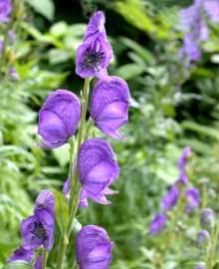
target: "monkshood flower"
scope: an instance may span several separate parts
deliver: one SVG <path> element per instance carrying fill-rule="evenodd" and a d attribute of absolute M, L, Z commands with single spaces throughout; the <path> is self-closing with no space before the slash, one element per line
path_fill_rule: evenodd
<path fill-rule="evenodd" d="M 208 231 L 204 230 L 200 231 L 199 231 L 197 235 L 197 239 L 196 240 L 197 244 L 199 247 L 204 246 L 210 241 L 210 235 Z"/>
<path fill-rule="evenodd" d="M 100 204 L 110 204 L 110 203 L 105 196 L 114 192 L 108 188 L 117 178 L 119 174 L 119 167 L 117 162 L 115 158 L 115 155 L 109 143 L 108 143 L 102 139 L 97 138 L 95 139 L 90 139 L 83 143 L 80 149 L 78 161 L 79 175 L 82 188 L 81 197 L 81 201 L 80 206 L 87 206 L 87 199 L 89 198 Z"/>
<path fill-rule="evenodd" d="M 162 214 L 159 214 L 155 215 L 151 222 L 150 227 L 150 229 L 149 230 L 151 235 L 155 235 L 159 233 L 165 229 L 167 221 L 167 219 L 166 215 Z"/>
<path fill-rule="evenodd" d="M 28 250 L 24 248 L 21 246 L 19 249 L 15 250 L 11 257 L 8 260 L 8 262 L 23 261 L 28 262 L 26 263 L 30 263 L 32 259 L 34 254 L 32 250 Z"/>
<path fill-rule="evenodd" d="M 43 269 L 42 264 L 42 255 L 38 255 L 35 262 L 34 267 L 34 269 Z"/>
<path fill-rule="evenodd" d="M 196 61 L 200 60 L 201 56 L 200 43 L 201 41 L 205 41 L 208 39 L 209 33 L 208 27 L 206 21 L 205 16 L 207 16 L 210 21 L 215 22 L 219 21 L 219 0 L 195 0 L 193 4 L 189 7 L 181 11 L 181 23 L 186 33 L 184 39 L 184 45 L 180 54 L 182 56 L 187 56 L 190 61 Z"/>
<path fill-rule="evenodd" d="M 189 147 L 185 147 L 187 148 L 184 148 L 183 152 L 179 159 L 178 158 L 177 166 L 178 164 L 178 168 L 180 172 L 178 180 L 178 182 L 183 183 L 181 184 L 186 185 L 188 182 L 188 180 L 186 172 L 186 166 L 188 159 L 191 154 L 191 148 Z"/>
<path fill-rule="evenodd" d="M 81 113 L 81 109 L 80 102 L 76 95 L 69 91 L 61 89 L 59 89 L 50 94 L 44 103 L 39 113 L 39 117 L 38 132 L 42 137 L 44 141 L 45 146 L 49 148 L 55 148 L 60 146 L 66 143 L 70 137 L 74 134 L 77 128 L 80 119 Z"/>
<path fill-rule="evenodd" d="M 215 212 L 210 208 L 207 208 L 203 209 L 201 213 L 200 220 L 201 227 L 208 230 L 213 228 L 215 225 Z"/>
<path fill-rule="evenodd" d="M 111 263 L 112 259 L 112 254 L 113 244 L 110 239 L 108 234 L 107 234 L 106 230 L 100 227 L 92 225 L 84 226 L 77 235 L 76 240 L 76 256 L 78 265 L 80 269 L 108 269 Z"/>
<path fill-rule="evenodd" d="M 35 207 L 34 211 L 34 215 L 33 215 L 22 221 L 21 226 L 21 232 L 23 239 L 23 247 L 29 250 L 33 250 L 41 246 L 42 246 L 48 251 L 50 251 L 53 245 L 54 237 L 55 220 L 54 219 L 54 199 L 53 194 L 46 190 L 41 192 L 37 198 Z"/>
<path fill-rule="evenodd" d="M 176 186 L 178 185 L 173 185 L 168 191 L 162 199 L 161 203 L 162 205 L 163 210 L 166 211 L 172 209 L 177 203 L 180 197 L 180 191 L 178 187 Z"/>
<path fill-rule="evenodd" d="M 196 188 L 189 188 L 185 193 L 186 200 L 186 204 L 185 209 L 187 213 L 191 213 L 192 212 L 199 207 L 200 201 L 200 197 L 199 190 Z"/>
<path fill-rule="evenodd" d="M 7 23 L 9 21 L 9 17 L 11 13 L 12 9 L 12 4 L 11 0 L 0 0 L 0 22 L 5 23 Z"/>
<path fill-rule="evenodd" d="M 107 72 L 107 68 L 111 60 L 112 60 L 113 54 L 112 48 L 110 44 L 107 39 L 105 28 L 104 23 L 105 25 L 105 18 L 104 13 L 100 12 L 94 13 L 90 20 L 86 31 L 84 35 L 84 39 L 82 44 L 78 48 L 76 52 L 76 74 L 83 78 L 92 77 L 96 76 L 99 77 L 106 76 Z"/>
<path fill-rule="evenodd" d="M 122 138 L 121 134 L 118 131 L 118 129 L 128 122 L 128 112 L 130 99 L 130 95 L 129 88 L 126 82 L 122 79 L 118 77 L 109 77 L 105 80 L 98 81 L 94 88 L 92 92 L 91 101 L 91 105 L 90 110 L 91 116 L 95 122 L 96 126 L 103 132 L 108 135 L 116 139 Z"/>

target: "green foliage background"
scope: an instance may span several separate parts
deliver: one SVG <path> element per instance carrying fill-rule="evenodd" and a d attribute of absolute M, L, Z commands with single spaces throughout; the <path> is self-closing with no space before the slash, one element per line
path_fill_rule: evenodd
<path fill-rule="evenodd" d="M 116 246 L 114 252 L 113 269 L 191 268 L 201 254 L 194 248 L 189 254 L 185 251 L 194 239 L 194 235 L 198 228 L 198 213 L 190 217 L 184 217 L 182 221 L 186 228 L 181 237 L 174 246 L 170 246 L 169 252 L 164 252 L 169 238 L 168 233 L 156 238 L 151 238 L 148 233 L 148 226 L 151 218 L 159 209 L 160 198 L 167 188 L 177 177 L 176 161 L 184 146 L 190 146 L 193 152 L 188 169 L 190 182 L 201 190 L 207 185 L 207 205 L 219 211 L 219 101 L 219 53 L 219 25 L 211 25 L 211 35 L 209 41 L 202 45 L 203 55 L 202 60 L 196 65 L 187 66 L 178 56 L 183 36 L 178 21 L 179 9 L 192 2 L 184 0 L 179 2 L 170 0 L 160 1 L 121 0 L 109 1 L 72 1 L 32 0 L 23 2 L 21 20 L 13 26 L 16 33 L 16 41 L 7 51 L 8 66 L 15 66 L 21 78 L 17 81 L 11 81 L 9 77 L 0 81 L 0 231 L 0 263 L 3 269 L 6 260 L 12 251 L 20 243 L 19 226 L 20 221 L 31 213 L 33 202 L 38 192 L 44 188 L 61 189 L 67 174 L 68 160 L 68 150 L 67 146 L 51 151 L 42 150 L 38 145 L 37 130 L 37 114 L 43 100 L 50 91 L 59 88 L 67 88 L 79 94 L 82 82 L 74 73 L 75 50 L 80 43 L 90 13 L 96 9 L 104 10 L 107 18 L 107 30 L 116 55 L 108 73 L 120 76 L 128 81 L 132 95 L 132 107 L 130 113 L 130 122 L 123 130 L 127 138 L 125 141 L 111 141 L 121 166 L 121 175 L 114 187 L 120 193 L 112 198 L 112 206 L 101 206 L 90 202 L 89 208 L 80 211 L 78 219 L 82 224 L 92 223 L 105 227 L 109 232 Z M 50 265 L 52 269 L 56 250 L 51 255 Z"/>

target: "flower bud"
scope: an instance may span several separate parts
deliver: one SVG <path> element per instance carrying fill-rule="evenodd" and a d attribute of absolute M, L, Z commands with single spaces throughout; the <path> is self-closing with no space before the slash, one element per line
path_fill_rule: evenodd
<path fill-rule="evenodd" d="M 215 215 L 214 211 L 210 208 L 206 208 L 201 212 L 200 223 L 202 228 L 207 229 L 212 229 L 215 225 Z"/>
<path fill-rule="evenodd" d="M 185 194 L 186 198 L 186 204 L 185 209 L 187 213 L 191 213 L 195 211 L 199 206 L 200 202 L 200 196 L 199 191 L 198 189 L 193 187 L 194 188 L 189 188 L 186 192 Z"/>
<path fill-rule="evenodd" d="M 111 263 L 112 258 L 112 254 L 113 244 L 110 239 L 107 233 L 103 228 L 93 225 L 89 225 L 84 227 L 83 227 L 77 235 L 76 240 L 76 256 L 78 265 L 82 269 L 95 269 L 99 268 L 104 269 L 108 269 Z"/>
<path fill-rule="evenodd" d="M 197 246 L 199 246 L 199 247 L 207 245 L 210 240 L 210 235 L 208 231 L 204 230 L 198 232 L 196 242 L 197 242 Z"/>
<path fill-rule="evenodd" d="M 103 132 L 108 135 L 116 139 L 121 139 L 122 135 L 117 130 L 128 122 L 128 115 L 130 96 L 129 88 L 126 82 L 122 79 L 118 77 L 108 77 L 108 80 L 100 80 L 95 86 L 92 92 L 91 103 L 91 116 L 95 122 L 96 126 Z"/>
<path fill-rule="evenodd" d="M 56 90 L 50 94 L 44 103 L 39 113 L 39 119 L 38 132 L 44 140 L 44 144 L 49 148 L 55 148 L 60 146 L 66 143 L 70 137 L 74 134 L 77 128 L 80 118 L 81 114 L 81 110 L 80 103 L 76 95 L 69 91 L 65 90 Z"/>

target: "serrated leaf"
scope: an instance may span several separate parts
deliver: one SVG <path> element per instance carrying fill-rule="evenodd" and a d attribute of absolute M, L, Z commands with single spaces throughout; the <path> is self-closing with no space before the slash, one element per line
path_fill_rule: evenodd
<path fill-rule="evenodd" d="M 53 0 L 27 0 L 27 1 L 32 8 L 38 13 L 45 17 L 46 18 L 51 21 L 54 19 L 54 15 L 55 11 L 54 4 L 52 1 Z"/>
<path fill-rule="evenodd" d="M 66 232 L 66 231 L 69 221 L 68 209 L 68 205 L 66 199 L 63 194 L 58 191 L 55 190 L 53 193 L 54 193 L 55 199 L 55 204 L 56 220 L 61 233 L 63 236 Z"/>

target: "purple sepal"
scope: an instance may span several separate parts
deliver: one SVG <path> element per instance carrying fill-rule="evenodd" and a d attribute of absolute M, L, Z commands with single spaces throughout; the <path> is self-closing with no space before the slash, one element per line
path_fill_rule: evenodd
<path fill-rule="evenodd" d="M 176 205 L 178 201 L 180 196 L 180 192 L 179 188 L 175 185 L 171 186 L 171 187 L 166 194 L 162 199 L 162 207 L 164 211 L 167 211 L 171 209 Z"/>
<path fill-rule="evenodd" d="M 90 107 L 91 116 L 95 122 L 96 126 L 103 132 L 108 135 L 116 139 L 121 139 L 122 135 L 117 130 L 128 122 L 128 112 L 129 108 L 130 96 L 129 88 L 126 82 L 122 79 L 118 77 L 108 77 L 108 80 L 100 80 L 95 86 L 92 92 L 91 103 L 91 109 Z"/>
<path fill-rule="evenodd" d="M 150 227 L 150 229 L 149 230 L 151 235 L 155 235 L 159 233 L 165 229 L 167 221 L 167 219 L 166 215 L 162 214 L 159 214 L 155 215 L 151 222 Z"/>
<path fill-rule="evenodd" d="M 108 269 L 111 263 L 112 259 L 112 254 L 113 244 L 110 239 L 107 233 L 103 228 L 97 226 L 91 225 L 83 227 L 77 235 L 76 240 L 76 254 L 77 262 L 80 268 L 81 269 Z"/>
<path fill-rule="evenodd" d="M 25 249 L 22 245 L 19 249 L 15 250 L 11 257 L 8 260 L 9 264 L 10 262 L 19 261 L 24 261 L 28 263 L 30 263 L 32 260 L 34 254 L 32 250 L 29 250 Z"/>
<path fill-rule="evenodd" d="M 100 204 L 107 204 L 110 202 L 106 199 L 106 195 L 113 193 L 109 190 L 109 186 L 118 178 L 119 172 L 119 167 L 117 162 L 113 151 L 110 145 L 106 141 L 102 139 L 97 138 L 87 140 L 80 148 L 78 165 L 79 169 L 80 181 L 82 186 L 81 201 L 81 205 L 86 205 L 87 198 L 89 198 Z"/>
<path fill-rule="evenodd" d="M 43 105 L 39 113 L 39 119 L 38 132 L 44 140 L 44 144 L 49 148 L 55 148 L 60 146 L 66 143 L 70 137 L 74 134 L 77 128 L 80 119 L 81 113 L 81 109 L 80 102 L 77 96 L 71 92 L 66 90 L 57 90 L 51 93 L 46 100 Z"/>
<path fill-rule="evenodd" d="M 34 269 L 43 269 L 42 264 L 42 255 L 38 255 L 35 262 L 34 267 Z"/>

